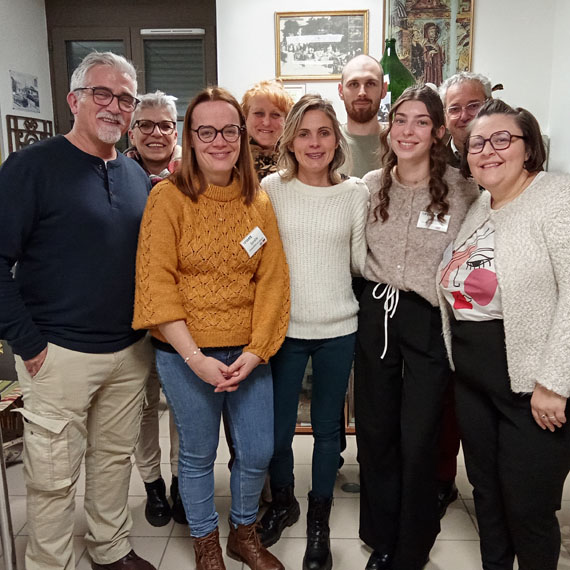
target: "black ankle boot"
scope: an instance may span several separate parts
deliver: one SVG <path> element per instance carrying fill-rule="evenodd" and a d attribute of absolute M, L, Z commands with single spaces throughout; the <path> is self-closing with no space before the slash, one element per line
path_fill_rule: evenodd
<path fill-rule="evenodd" d="M 171 509 L 166 496 L 166 489 L 164 480 L 160 478 L 153 482 L 144 484 L 147 495 L 147 500 L 145 508 L 145 516 L 147 520 L 152 526 L 159 527 L 167 525 L 171 519 Z"/>
<path fill-rule="evenodd" d="M 329 524 L 330 512 L 332 504 L 332 498 L 323 498 L 314 496 L 311 491 L 309 494 L 309 504 L 307 516 L 307 545 L 303 561 L 303 570 L 331 570 L 332 566 L 332 556 L 330 550 L 330 533 Z"/>
<path fill-rule="evenodd" d="M 284 529 L 298 521 L 300 514 L 300 509 L 299 504 L 294 495 L 294 485 L 281 488 L 276 488 L 272 487 L 272 502 L 259 522 L 257 529 L 261 544 L 265 547 L 273 546 L 279 539 Z"/>
<path fill-rule="evenodd" d="M 178 477 L 173 476 L 171 481 L 170 492 L 172 503 L 172 517 L 176 523 L 185 525 L 188 524 L 185 512 L 183 503 L 179 492 L 178 481 Z"/>

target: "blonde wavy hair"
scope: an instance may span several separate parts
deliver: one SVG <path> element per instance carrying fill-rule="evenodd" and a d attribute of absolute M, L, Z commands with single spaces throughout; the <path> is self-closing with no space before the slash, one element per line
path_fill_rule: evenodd
<path fill-rule="evenodd" d="M 294 105 L 288 114 L 280 141 L 278 164 L 281 178 L 286 181 L 295 178 L 298 172 L 298 162 L 292 149 L 293 142 L 296 137 L 305 114 L 309 111 L 317 110 L 322 112 L 331 120 L 335 137 L 338 144 L 329 167 L 329 177 L 332 184 L 339 184 L 344 177 L 338 171 L 348 160 L 350 156 L 350 151 L 347 143 L 341 131 L 340 124 L 336 116 L 332 103 L 317 94 L 306 94 Z"/>

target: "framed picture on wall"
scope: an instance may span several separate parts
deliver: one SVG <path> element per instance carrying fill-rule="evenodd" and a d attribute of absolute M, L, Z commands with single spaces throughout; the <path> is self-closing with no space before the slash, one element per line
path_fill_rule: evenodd
<path fill-rule="evenodd" d="M 356 55 L 368 53 L 368 10 L 355 11 L 291 12 L 275 13 L 276 77 L 285 80 L 299 80 L 340 79 L 343 66 L 350 59 Z"/>
<path fill-rule="evenodd" d="M 419 82 L 429 82 L 439 86 L 444 80 L 460 71 L 469 71 L 471 67 L 473 16 L 473 5 L 475 0 L 385 0 L 384 38 L 394 38 L 396 42 L 396 52 L 399 58 Z"/>

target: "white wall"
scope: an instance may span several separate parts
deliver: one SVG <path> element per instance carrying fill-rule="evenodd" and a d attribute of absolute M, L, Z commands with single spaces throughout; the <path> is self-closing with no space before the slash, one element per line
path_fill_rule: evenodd
<path fill-rule="evenodd" d="M 244 92 L 255 82 L 275 77 L 275 31 L 274 16 L 275 12 L 327 11 L 335 10 L 369 10 L 369 54 L 379 59 L 383 51 L 382 40 L 382 25 L 383 9 L 381 0 L 360 0 L 356 2 L 344 0 L 217 0 L 218 81 L 220 85 L 226 87 L 240 100 Z M 293 84 L 306 84 L 306 92 L 318 92 L 332 101 L 341 122 L 347 121 L 344 106 L 338 96 L 337 81 L 294 81 Z"/>
<path fill-rule="evenodd" d="M 0 130 L 2 134 L 2 159 L 6 158 L 8 151 L 5 114 L 11 114 L 53 120 L 53 111 L 49 65 L 47 33 L 44 0 L 0 0 Z M 34 113 L 12 109 L 12 98 L 10 74 L 10 70 L 37 76 L 40 99 L 40 113 Z"/>
<path fill-rule="evenodd" d="M 554 17 L 554 46 L 551 73 L 552 75 L 548 129 L 551 138 L 550 145 L 550 154 L 549 169 L 570 173 L 570 59 L 568 51 L 568 25 L 570 21 L 570 2 L 566 0 L 558 0 Z"/>
<path fill-rule="evenodd" d="M 503 83 L 505 90 L 495 94 L 510 104 L 527 108 L 537 117 L 544 132 L 551 136 L 551 152 L 550 169 L 570 171 L 570 61 L 567 48 L 567 29 L 570 22 L 570 0 L 475 0 L 475 8 L 472 70 L 487 75 L 493 83 Z M 274 77 L 275 71 L 274 13 L 284 11 L 304 11 L 366 9 L 370 11 L 369 50 L 371 55 L 380 58 L 382 51 L 382 0 L 363 0 L 356 3 L 345 0 L 241 0 L 217 0 L 218 58 L 218 81 L 239 98 L 249 86 L 259 80 Z M 338 98 L 336 81 L 307 82 L 307 92 L 314 89 L 333 101 L 340 120 L 345 121 L 344 107 Z"/>
<path fill-rule="evenodd" d="M 552 56 L 555 0 L 500 0 L 476 0 L 473 47 L 472 70 L 487 76 L 493 84 L 502 83 L 505 91 L 495 92 L 495 96 L 499 97 L 514 106 L 521 106 L 531 110 L 545 130 L 548 124 L 551 74 L 550 60 Z"/>
<path fill-rule="evenodd" d="M 503 83 L 505 90 L 494 94 L 512 105 L 526 108 L 536 116 L 544 133 L 550 136 L 550 151 L 549 170 L 570 173 L 570 59 L 568 55 L 568 26 L 570 22 L 570 2 L 566 0 L 502 0 L 476 0 L 472 69 L 489 77 L 493 83 Z"/>

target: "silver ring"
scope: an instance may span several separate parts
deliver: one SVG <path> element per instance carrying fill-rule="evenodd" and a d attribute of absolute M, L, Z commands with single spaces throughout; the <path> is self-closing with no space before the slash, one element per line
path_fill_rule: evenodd
<path fill-rule="evenodd" d="M 549 416 L 548 419 L 552 419 L 550 420 L 555 419 L 556 419 L 556 416 Z"/>
<path fill-rule="evenodd" d="M 542 414 L 540 417 L 542 418 L 540 419 L 545 419 L 547 418 L 546 414 Z"/>

